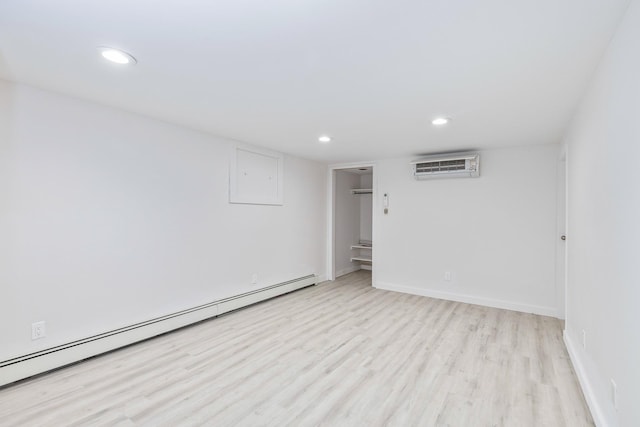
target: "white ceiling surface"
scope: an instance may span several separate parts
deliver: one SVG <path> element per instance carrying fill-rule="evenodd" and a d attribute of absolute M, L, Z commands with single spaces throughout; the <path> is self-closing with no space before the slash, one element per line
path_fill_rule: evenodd
<path fill-rule="evenodd" d="M 626 7 L 629 0 L 288 0 L 78 1 L 4 0 L 0 2 L 0 77 L 117 107 L 222 136 L 321 161 L 336 162 L 415 155 L 434 151 L 557 143 Z M 132 53 L 140 62 L 134 67 L 122 67 L 104 62 L 95 48 L 100 45 L 117 47 Z M 430 119 L 441 114 L 453 117 L 449 126 L 434 129 Z M 317 137 L 325 132 L 335 138 L 329 145 L 318 144 Z"/>

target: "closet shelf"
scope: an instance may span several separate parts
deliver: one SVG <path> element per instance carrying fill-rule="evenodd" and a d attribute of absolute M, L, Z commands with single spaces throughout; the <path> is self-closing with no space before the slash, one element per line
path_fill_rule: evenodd
<path fill-rule="evenodd" d="M 373 260 L 369 257 L 363 256 L 357 256 L 355 257 L 351 257 L 351 262 L 357 261 L 371 263 L 372 261 Z"/>
<path fill-rule="evenodd" d="M 351 249 L 367 249 L 371 250 L 372 248 L 372 246 L 370 245 L 366 245 L 358 244 L 356 245 L 351 245 Z"/>
<path fill-rule="evenodd" d="M 374 193 L 372 189 L 351 189 L 351 193 L 354 195 L 359 195 L 370 194 Z"/>

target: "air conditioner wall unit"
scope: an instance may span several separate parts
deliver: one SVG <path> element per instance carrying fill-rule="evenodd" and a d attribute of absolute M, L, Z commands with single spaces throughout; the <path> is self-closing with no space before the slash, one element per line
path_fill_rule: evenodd
<path fill-rule="evenodd" d="M 480 157 L 478 153 L 456 153 L 454 154 L 448 154 L 426 157 L 410 163 L 412 167 L 414 177 L 419 180 L 423 179 L 461 177 L 479 177 L 480 165 Z"/>

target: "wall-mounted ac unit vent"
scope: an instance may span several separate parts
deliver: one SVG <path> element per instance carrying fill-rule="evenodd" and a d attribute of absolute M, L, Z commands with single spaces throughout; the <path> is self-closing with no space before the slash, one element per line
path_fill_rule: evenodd
<path fill-rule="evenodd" d="M 467 153 L 465 154 L 453 154 L 428 157 L 412 162 L 413 173 L 416 179 L 440 178 L 449 177 L 479 177 L 479 154 L 475 153 Z"/>

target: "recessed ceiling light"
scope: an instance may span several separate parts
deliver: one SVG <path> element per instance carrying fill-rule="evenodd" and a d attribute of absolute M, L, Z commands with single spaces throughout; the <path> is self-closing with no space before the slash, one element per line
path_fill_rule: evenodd
<path fill-rule="evenodd" d="M 332 138 L 326 135 L 323 135 L 318 138 L 319 143 L 320 142 L 323 143 L 327 143 L 331 142 Z"/>
<path fill-rule="evenodd" d="M 449 118 L 443 117 L 439 117 L 432 120 L 432 124 L 437 126 L 441 126 L 447 124 L 450 120 Z"/>
<path fill-rule="evenodd" d="M 122 65 L 126 65 L 128 64 L 133 65 L 137 63 L 137 60 L 130 54 L 121 50 L 109 47 L 101 46 L 97 48 L 101 52 L 102 57 L 114 63 Z"/>

